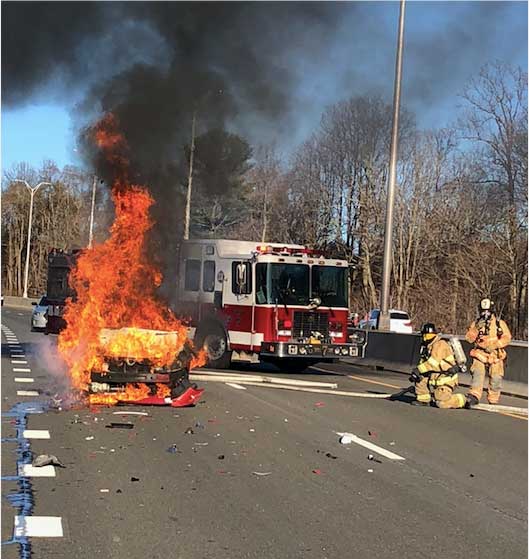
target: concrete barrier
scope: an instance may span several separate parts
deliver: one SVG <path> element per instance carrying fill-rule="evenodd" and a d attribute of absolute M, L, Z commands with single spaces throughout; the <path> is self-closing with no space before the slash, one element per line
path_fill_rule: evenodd
<path fill-rule="evenodd" d="M 405 372 L 409 372 L 418 364 L 421 341 L 421 334 L 404 334 L 371 330 L 366 333 L 368 334 L 365 356 L 363 360 L 350 359 L 351 362 L 383 369 Z M 527 384 L 528 380 L 528 344 L 524 341 L 513 341 L 507 349 L 507 359 L 505 363 L 505 380 L 519 382 Z M 467 357 L 469 369 L 472 360 L 468 354 L 472 346 L 465 341 L 463 336 L 456 336 L 461 342 Z M 448 339 L 449 335 L 442 338 Z"/>
<path fill-rule="evenodd" d="M 4 296 L 4 306 L 9 307 L 14 307 L 26 309 L 32 309 L 32 302 L 38 302 L 40 299 L 40 297 L 34 297 L 26 298 L 15 296 Z"/>

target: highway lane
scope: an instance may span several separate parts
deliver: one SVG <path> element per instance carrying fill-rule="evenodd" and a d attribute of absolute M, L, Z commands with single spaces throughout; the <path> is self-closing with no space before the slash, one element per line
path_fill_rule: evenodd
<path fill-rule="evenodd" d="M 404 401 L 395 402 L 249 387 L 245 391 L 209 381 L 203 403 L 188 409 L 152 408 L 105 408 L 50 412 L 29 417 L 28 428 L 49 431 L 51 439 L 31 441 L 34 453 L 54 453 L 67 465 L 52 478 L 33 478 L 34 515 L 61 517 L 64 536 L 59 538 L 31 538 L 33 557 L 121 557 L 134 558 L 189 557 L 425 557 L 496 557 L 499 553 L 517 557 L 527 557 L 527 421 L 478 411 L 415 408 Z M 29 332 L 29 313 L 4 307 L 2 322 L 19 338 L 29 366 L 34 389 L 54 392 L 61 380 L 50 358 L 45 362 L 39 356 L 52 338 Z M 341 375 L 307 374 L 294 377 L 337 382 L 340 390 L 385 392 L 407 384 L 405 377 L 337 364 L 331 367 Z M 14 382 L 13 363 L 2 335 L 3 412 L 22 398 L 15 395 L 22 384 Z M 340 445 L 335 431 L 348 431 L 406 460 L 391 460 L 358 444 Z M 3 500 L 2 541 L 12 536 L 14 511 Z M 13 454 L 3 442 L 3 476 L 14 466 Z M 129 421 L 135 424 L 131 431 L 105 428 L 110 421 Z M 148 417 L 125 418 L 113 414 L 123 410 L 148 412 Z M 505 398 L 505 404 L 526 405 L 524 400 Z M 6 556 L 16 557 L 13 546 L 7 548 Z M 3 421 L 4 435 L 13 426 Z M 366 458 L 372 453 L 381 463 Z M 174 444 L 178 452 L 166 452 Z M 183 433 L 191 426 L 195 434 Z"/>

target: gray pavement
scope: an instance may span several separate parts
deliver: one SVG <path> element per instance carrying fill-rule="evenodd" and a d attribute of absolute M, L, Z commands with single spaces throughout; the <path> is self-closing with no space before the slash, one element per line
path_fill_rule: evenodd
<path fill-rule="evenodd" d="M 514 558 L 527 556 L 527 421 L 518 417 L 474 411 L 412 407 L 409 402 L 294 392 L 254 386 L 241 391 L 224 384 L 208 382 L 203 401 L 194 408 L 183 409 L 134 407 L 126 410 L 148 412 L 148 417 L 126 418 L 135 424 L 131 431 L 105 428 L 123 408 L 80 409 L 29 416 L 29 428 L 49 430 L 50 440 L 32 440 L 33 453 L 54 453 L 67 465 L 52 478 L 32 478 L 33 515 L 62 517 L 63 538 L 31 538 L 33 557 L 185 558 L 406 557 L 495 558 L 500 554 Z M 41 359 L 45 349 L 55 338 L 29 332 L 29 312 L 4 307 L 2 321 L 16 334 L 27 354 L 34 389 L 53 392 L 61 381 L 51 358 Z M 339 389 L 366 393 L 394 391 L 408 384 L 405 376 L 338 363 L 292 377 L 337 382 Z M 2 411 L 21 400 L 3 335 L 2 340 Z M 11 482 L 2 487 L 2 541 L 12 536 L 14 511 L 4 497 L 14 486 Z M 340 445 L 335 431 L 348 431 L 380 448 L 374 452 L 358 444 Z M 3 476 L 16 466 L 12 443 L 3 443 Z M 501 403 L 527 407 L 527 399 L 504 397 Z M 16 546 L 4 546 L 5 557 L 18 557 Z M 14 426 L 3 418 L 4 438 Z M 383 451 L 393 452 L 405 460 L 390 460 Z M 194 428 L 194 435 L 183 434 L 188 426 Z M 366 459 L 372 453 L 381 463 Z M 174 444 L 179 452 L 166 452 Z"/>

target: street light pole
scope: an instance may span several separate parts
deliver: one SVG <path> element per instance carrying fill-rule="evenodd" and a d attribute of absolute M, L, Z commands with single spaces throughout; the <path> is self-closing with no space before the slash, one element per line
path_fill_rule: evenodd
<path fill-rule="evenodd" d="M 394 205 L 398 148 L 398 134 L 400 103 L 402 68 L 402 57 L 404 30 L 405 0 L 400 0 L 400 6 L 395 74 L 393 104 L 393 115 L 390 156 L 386 213 L 383 264 L 383 272 L 381 292 L 381 309 L 379 321 L 379 330 L 389 330 L 390 326 L 389 305 L 389 294 L 392 258 L 393 209 Z"/>
<path fill-rule="evenodd" d="M 190 217 L 191 196 L 192 188 L 193 168 L 195 145 L 195 137 L 196 115 L 196 109 L 193 113 L 192 124 L 192 131 L 191 144 L 189 164 L 189 168 L 188 183 L 186 204 L 185 213 L 184 237 L 185 241 L 189 239 Z"/>
<path fill-rule="evenodd" d="M 95 207 L 96 188 L 97 182 L 97 175 L 94 175 L 93 180 L 92 190 L 91 209 L 89 227 L 89 237 L 88 248 L 92 248 L 93 236 L 94 211 Z"/>
<path fill-rule="evenodd" d="M 42 182 L 32 188 L 26 180 L 17 179 L 13 181 L 22 183 L 29 189 L 30 193 L 30 207 L 29 214 L 28 233 L 27 237 L 26 258 L 25 262 L 24 285 L 23 298 L 28 298 L 28 287 L 29 265 L 30 249 L 32 226 L 33 203 L 35 194 L 40 187 L 44 185 L 52 185 L 48 182 Z"/>

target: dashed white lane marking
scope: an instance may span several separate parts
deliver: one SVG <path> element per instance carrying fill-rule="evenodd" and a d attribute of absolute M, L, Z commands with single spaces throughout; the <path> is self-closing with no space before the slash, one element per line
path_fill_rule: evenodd
<path fill-rule="evenodd" d="M 371 450 L 389 459 L 394 460 L 405 460 L 405 458 L 383 448 L 370 442 L 366 441 L 351 433 L 343 432 L 336 432 L 337 435 L 342 436 L 347 436 L 351 438 L 351 442 L 353 442 Z"/>
<path fill-rule="evenodd" d="M 63 537 L 62 521 L 61 517 L 41 516 L 15 516 L 14 529 L 14 537 Z"/>
<path fill-rule="evenodd" d="M 13 372 L 31 372 L 31 369 L 29 368 L 13 368 Z"/>
<path fill-rule="evenodd" d="M 225 383 L 226 385 L 239 390 L 246 390 L 246 387 L 243 386 L 235 383 Z"/>
<path fill-rule="evenodd" d="M 33 378 L 25 377 L 15 377 L 14 380 L 14 382 L 21 383 L 33 383 L 34 381 L 34 379 Z"/>
<path fill-rule="evenodd" d="M 33 391 L 31 390 L 27 391 L 23 390 L 19 390 L 18 392 L 17 390 L 17 396 L 27 396 L 31 397 L 38 396 L 40 395 L 38 391 Z"/>
<path fill-rule="evenodd" d="M 56 475 L 55 469 L 53 465 L 48 465 L 40 467 L 35 467 L 31 464 L 20 464 L 18 471 L 18 475 L 25 477 L 55 477 Z"/>
<path fill-rule="evenodd" d="M 29 363 L 25 360 L 11 360 L 11 362 L 13 365 L 18 364 L 25 364 Z"/>
<path fill-rule="evenodd" d="M 48 430 L 24 430 L 23 433 L 23 438 L 32 439 L 50 439 L 50 434 Z"/>

